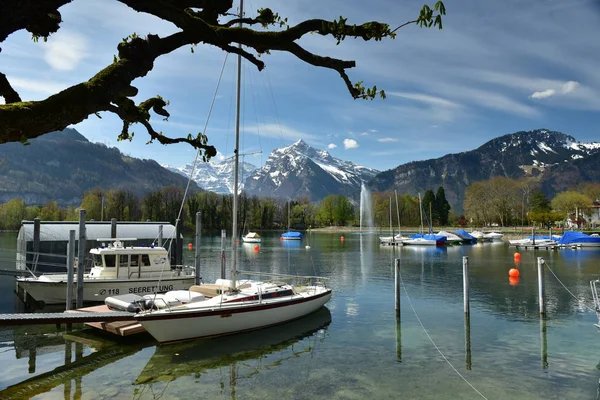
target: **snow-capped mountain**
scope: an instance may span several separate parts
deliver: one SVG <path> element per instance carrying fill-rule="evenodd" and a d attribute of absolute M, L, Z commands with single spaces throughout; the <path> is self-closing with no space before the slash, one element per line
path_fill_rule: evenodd
<path fill-rule="evenodd" d="M 255 170 L 245 181 L 245 192 L 251 195 L 268 196 L 283 198 L 293 198 L 306 197 L 313 201 L 317 201 L 331 194 L 351 195 L 360 190 L 361 182 L 371 180 L 379 171 L 332 157 L 327 151 L 314 149 L 301 139 L 292 145 L 272 151 L 264 167 Z"/>
<path fill-rule="evenodd" d="M 198 162 L 192 178 L 200 187 L 206 190 L 222 194 L 229 194 L 233 193 L 233 171 L 234 161 L 232 158 L 221 162 Z M 239 191 L 243 190 L 243 182 L 257 167 L 249 163 L 240 161 L 239 186 Z M 189 163 L 182 167 L 175 167 L 162 165 L 167 169 L 185 176 L 189 177 L 193 167 L 193 163 Z"/>
<path fill-rule="evenodd" d="M 595 159 L 600 156 L 600 143 L 583 143 L 566 134 L 545 129 L 517 132 L 493 139 L 474 150 L 448 155 L 435 159 L 411 162 L 381 173 L 368 183 L 374 191 L 396 190 L 400 193 L 407 193 L 415 195 L 428 189 L 434 189 L 443 186 L 448 200 L 454 210 L 461 210 L 466 188 L 474 182 L 489 179 L 496 176 L 502 176 L 516 179 L 529 176 L 538 177 L 544 188 L 550 188 L 543 181 L 555 171 L 563 170 L 563 166 L 573 164 L 582 165 L 581 161 Z M 593 180 L 590 176 L 579 175 L 581 180 Z M 547 195 L 555 194 L 552 190 L 547 189 Z M 571 179 L 571 186 L 578 181 Z M 554 190 L 560 186 L 553 184 Z"/>

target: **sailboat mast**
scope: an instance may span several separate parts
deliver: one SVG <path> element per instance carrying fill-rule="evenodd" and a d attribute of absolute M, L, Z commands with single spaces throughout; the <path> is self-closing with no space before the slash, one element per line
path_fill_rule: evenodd
<path fill-rule="evenodd" d="M 236 113 L 235 136 L 234 161 L 234 176 L 233 199 L 233 206 L 232 247 L 232 274 L 231 278 L 232 282 L 232 289 L 236 290 L 236 283 L 237 243 L 237 225 L 238 203 L 238 187 L 239 151 L 240 108 L 241 104 L 241 55 L 238 53 L 237 60 L 237 74 L 236 78 L 237 82 L 236 93 Z M 240 0 L 239 17 L 243 19 L 243 0 Z M 238 48 L 242 49 L 242 44 L 238 42 Z M 241 28 L 242 24 L 240 21 L 239 25 Z"/>
<path fill-rule="evenodd" d="M 423 213 L 421 199 L 420 193 L 418 193 L 419 202 L 420 218 L 420 234 L 423 234 Z"/>

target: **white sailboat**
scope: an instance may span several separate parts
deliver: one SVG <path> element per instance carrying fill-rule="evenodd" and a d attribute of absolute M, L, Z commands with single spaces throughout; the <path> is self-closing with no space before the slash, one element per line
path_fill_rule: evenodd
<path fill-rule="evenodd" d="M 166 302 L 159 298 L 150 298 L 145 301 L 135 300 L 128 305 L 134 303 L 140 307 L 135 317 L 148 332 L 152 336 L 161 343 L 230 334 L 276 325 L 305 316 L 324 306 L 331 299 L 332 291 L 325 283 L 325 278 L 314 276 L 286 276 L 274 274 L 254 274 L 271 276 L 272 281 L 238 280 L 236 245 L 235 238 L 233 242 L 231 280 L 219 279 L 213 284 L 196 285 L 189 288 L 189 301 L 174 301 Z M 233 232 L 237 232 L 239 141 L 241 56 L 238 55 L 237 74 L 236 123 L 233 205 Z M 297 286 L 279 281 L 287 278 L 303 280 L 304 285 Z M 243 0 L 240 3 L 240 16 L 243 15 Z"/>

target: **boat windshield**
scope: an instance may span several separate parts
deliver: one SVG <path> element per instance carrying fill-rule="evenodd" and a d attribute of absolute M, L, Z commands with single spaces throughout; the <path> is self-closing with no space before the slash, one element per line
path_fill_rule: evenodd
<path fill-rule="evenodd" d="M 97 254 L 92 254 L 93 264 L 93 266 L 97 267 L 101 267 L 103 266 L 102 262 L 102 258 L 101 255 Z"/>

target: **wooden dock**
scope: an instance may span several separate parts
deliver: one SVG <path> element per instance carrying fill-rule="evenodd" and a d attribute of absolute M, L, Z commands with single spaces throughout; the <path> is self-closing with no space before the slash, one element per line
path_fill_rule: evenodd
<path fill-rule="evenodd" d="M 7 314 L 0 314 L 0 326 L 31 325 L 56 324 L 56 325 L 65 324 L 81 323 L 108 332 L 121 336 L 127 336 L 145 332 L 145 329 L 133 317 L 135 314 L 129 312 L 117 311 L 112 311 L 105 305 L 99 305 L 97 306 L 87 307 L 74 310 L 70 310 L 60 313 L 29 313 Z"/>
<path fill-rule="evenodd" d="M 133 319 L 127 320 L 90 322 L 85 322 L 85 325 L 121 336 L 128 336 L 146 332 L 142 325 L 137 321 Z M 99 305 L 80 309 L 73 311 L 66 311 L 69 312 L 83 312 L 104 314 L 113 311 L 110 311 L 106 305 Z M 131 313 L 128 313 L 131 317 Z"/>

